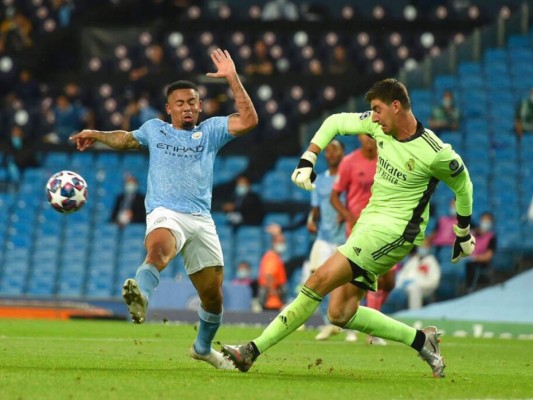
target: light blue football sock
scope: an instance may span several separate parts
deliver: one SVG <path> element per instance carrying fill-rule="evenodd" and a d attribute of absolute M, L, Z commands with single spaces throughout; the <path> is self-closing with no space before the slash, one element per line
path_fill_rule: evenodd
<path fill-rule="evenodd" d="M 156 267 L 152 264 L 144 263 L 137 269 L 135 279 L 141 292 L 145 297 L 148 302 L 153 291 L 158 285 L 160 278 L 160 274 Z"/>
<path fill-rule="evenodd" d="M 200 320 L 197 337 L 194 346 L 196 353 L 203 355 L 209 354 L 211 350 L 211 345 L 217 331 L 222 321 L 222 313 L 218 314 L 213 314 L 206 311 L 200 306 L 198 310 L 198 313 Z"/>

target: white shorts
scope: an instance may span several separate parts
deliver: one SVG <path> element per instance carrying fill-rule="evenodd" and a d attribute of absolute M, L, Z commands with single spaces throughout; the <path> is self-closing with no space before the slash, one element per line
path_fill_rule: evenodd
<path fill-rule="evenodd" d="M 338 246 L 337 244 L 331 243 L 317 238 L 313 244 L 310 254 L 310 272 L 312 273 L 316 271 L 328 258 L 334 254 Z"/>
<path fill-rule="evenodd" d="M 147 215 L 146 220 L 147 227 L 145 237 L 152 231 L 159 228 L 166 228 L 170 230 L 176 239 L 176 252 L 182 256 L 184 261 L 186 271 L 189 276 L 207 267 L 218 266 L 224 266 L 223 256 L 220 242 L 213 219 L 209 216 L 198 214 L 179 213 L 162 207 L 158 207 Z"/>

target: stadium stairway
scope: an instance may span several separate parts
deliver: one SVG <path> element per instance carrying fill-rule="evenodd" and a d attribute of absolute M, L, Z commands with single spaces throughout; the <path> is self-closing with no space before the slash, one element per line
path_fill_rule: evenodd
<path fill-rule="evenodd" d="M 498 285 L 486 288 L 468 295 L 459 298 L 432 304 L 417 310 L 407 310 L 396 313 L 392 315 L 397 318 L 419 319 L 436 321 L 442 320 L 470 321 L 533 324 L 533 313 L 530 308 L 533 301 L 533 293 L 530 289 L 533 285 L 533 270 L 528 270 Z"/>

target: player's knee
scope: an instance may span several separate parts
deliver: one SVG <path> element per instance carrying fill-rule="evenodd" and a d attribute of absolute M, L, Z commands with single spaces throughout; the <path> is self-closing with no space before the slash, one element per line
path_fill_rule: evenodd
<path fill-rule="evenodd" d="M 331 308 L 329 309 L 328 310 L 328 318 L 331 323 L 332 324 L 336 326 L 343 327 L 348 323 L 350 319 L 353 315 L 349 315 L 344 308 Z"/>
<path fill-rule="evenodd" d="M 211 312 L 215 313 L 219 313 L 222 309 L 223 297 L 221 288 L 207 288 L 202 290 L 199 294 L 200 299 L 203 306 L 205 310 Z"/>
<path fill-rule="evenodd" d="M 155 246 L 147 250 L 146 262 L 155 265 L 160 271 L 166 267 L 170 263 L 171 259 L 171 253 L 164 251 L 164 249 L 158 246 Z"/>

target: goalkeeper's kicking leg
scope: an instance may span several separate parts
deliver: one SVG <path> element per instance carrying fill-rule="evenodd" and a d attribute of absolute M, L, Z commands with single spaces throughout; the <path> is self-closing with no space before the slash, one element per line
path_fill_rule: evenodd
<path fill-rule="evenodd" d="M 325 264 L 309 277 L 297 298 L 279 314 L 277 318 L 267 327 L 259 337 L 244 345 L 234 346 L 223 345 L 223 353 L 233 361 L 239 370 L 247 372 L 259 355 L 280 341 L 291 333 L 310 318 L 326 294 L 343 285 L 352 282 L 361 288 L 365 287 L 375 289 L 377 279 L 373 274 L 360 268 L 340 252 L 336 252 Z M 366 290 L 360 289 L 356 293 L 356 297 L 342 310 L 330 308 L 329 312 L 333 323 L 344 328 L 356 330 L 375 336 L 404 343 L 418 351 L 421 357 L 429 363 L 433 371 L 434 376 L 442 377 L 444 366 L 438 347 L 438 342 L 436 328 L 427 328 L 423 330 L 417 330 L 398 321 L 394 320 L 375 310 L 359 306 L 359 302 Z M 331 300 L 335 302 L 334 292 Z"/>

